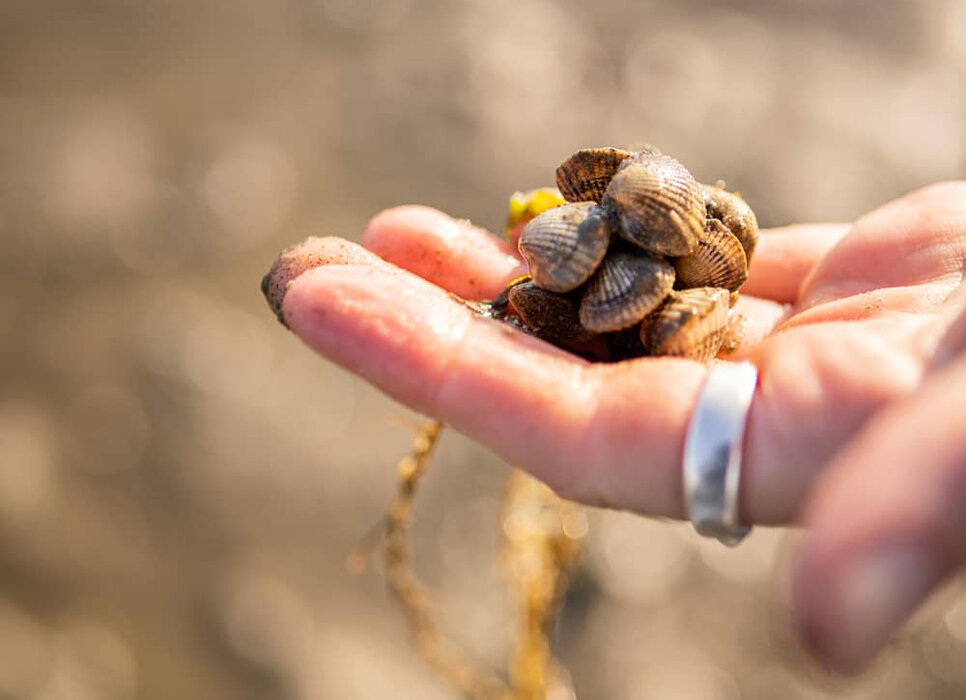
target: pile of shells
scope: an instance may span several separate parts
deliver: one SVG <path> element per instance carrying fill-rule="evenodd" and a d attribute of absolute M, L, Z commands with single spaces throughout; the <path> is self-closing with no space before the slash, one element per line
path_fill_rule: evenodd
<path fill-rule="evenodd" d="M 672 355 L 708 361 L 721 350 L 729 331 L 729 310 L 747 276 L 748 264 L 759 236 L 755 214 L 742 199 L 718 186 L 700 185 L 681 163 L 649 146 L 636 153 L 613 148 L 583 149 L 574 154 L 558 167 L 555 180 L 566 203 L 542 211 L 521 230 L 518 246 L 529 265 L 529 275 L 512 283 L 505 292 L 508 314 L 527 330 L 552 343 L 598 359 L 617 360 L 650 355 Z"/>

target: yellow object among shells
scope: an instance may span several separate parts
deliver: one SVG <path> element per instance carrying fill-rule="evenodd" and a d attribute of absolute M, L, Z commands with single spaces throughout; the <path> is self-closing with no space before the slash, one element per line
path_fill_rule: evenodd
<path fill-rule="evenodd" d="M 512 194 L 509 200 L 508 215 L 504 231 L 504 235 L 513 245 L 517 245 L 522 228 L 530 221 L 543 212 L 566 203 L 567 202 L 556 187 L 542 187 L 526 191 L 518 191 Z"/>

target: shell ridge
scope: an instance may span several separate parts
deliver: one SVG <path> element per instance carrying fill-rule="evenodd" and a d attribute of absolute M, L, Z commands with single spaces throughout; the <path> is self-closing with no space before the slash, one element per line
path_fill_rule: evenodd
<path fill-rule="evenodd" d="M 661 303 L 673 287 L 674 277 L 673 267 L 663 259 L 629 253 L 617 253 L 607 258 L 588 285 L 583 295 L 579 311 L 581 322 L 585 327 L 598 332 L 616 331 L 635 324 Z"/>
<path fill-rule="evenodd" d="M 723 341 L 728 320 L 728 291 L 722 288 L 710 287 L 699 287 L 672 293 L 664 304 L 643 324 L 640 332 L 642 342 L 651 354 L 687 357 L 704 362 L 708 361 L 716 355 Z"/>
<path fill-rule="evenodd" d="M 722 287 L 733 291 L 738 289 L 747 278 L 747 264 L 744 252 L 739 240 L 729 232 L 725 226 L 717 220 L 709 220 L 694 252 L 687 256 L 682 256 L 675 261 L 678 285 L 682 287 L 694 287 L 709 286 Z"/>

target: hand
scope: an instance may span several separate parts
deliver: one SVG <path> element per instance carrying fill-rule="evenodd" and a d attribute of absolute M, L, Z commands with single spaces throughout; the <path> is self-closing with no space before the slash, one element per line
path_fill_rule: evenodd
<path fill-rule="evenodd" d="M 937 583 L 966 560 L 966 432 L 961 427 L 966 403 L 966 183 L 948 183 L 924 189 L 872 212 L 853 225 L 794 226 L 763 233 L 738 307 L 748 320 L 748 332 L 737 352 L 759 366 L 760 382 L 748 420 L 740 504 L 745 523 L 803 523 L 811 529 L 794 574 L 796 615 L 807 643 L 828 664 L 847 671 L 861 666 Z M 293 279 L 280 308 L 285 321 L 307 344 L 417 410 L 446 421 L 549 484 L 563 496 L 585 503 L 671 517 L 682 517 L 680 462 L 686 427 L 706 370 L 695 362 L 671 358 L 649 358 L 610 365 L 588 363 L 503 324 L 478 317 L 446 291 L 474 300 L 496 297 L 508 279 L 525 271 L 514 251 L 485 232 L 423 207 L 402 207 L 381 213 L 366 227 L 364 249 L 339 239 L 313 239 L 289 254 L 289 268 L 325 263 Z M 277 287 L 285 283 L 285 264 L 272 277 Z"/>

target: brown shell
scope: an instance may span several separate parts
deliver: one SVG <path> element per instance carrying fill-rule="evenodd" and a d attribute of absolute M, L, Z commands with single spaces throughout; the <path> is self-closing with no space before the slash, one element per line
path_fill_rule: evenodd
<path fill-rule="evenodd" d="M 722 287 L 735 292 L 747 279 L 748 270 L 744 251 L 738 239 L 729 232 L 725 225 L 716 219 L 707 219 L 704 233 L 693 253 L 679 258 L 674 261 L 676 272 L 676 286 L 680 288 L 705 287 Z"/>
<path fill-rule="evenodd" d="M 673 292 L 664 304 L 641 325 L 641 340 L 650 355 L 685 357 L 707 363 L 718 353 L 724 338 L 729 316 L 729 291 L 721 288 L 702 287 Z"/>
<path fill-rule="evenodd" d="M 659 305 L 673 288 L 674 278 L 674 268 L 666 260 L 648 255 L 625 252 L 614 252 L 607 257 L 585 288 L 579 310 L 580 322 L 584 327 L 597 332 L 616 331 L 630 326 L 638 322 Z"/>
<path fill-rule="evenodd" d="M 585 282 L 593 273 L 605 255 L 611 238 L 609 219 L 601 207 L 591 202 L 583 202 L 563 205 L 543 212 L 528 223 L 521 233 L 518 248 L 528 263 L 530 272 L 536 285 L 549 291 L 562 292 L 571 291 Z"/>
<path fill-rule="evenodd" d="M 721 221 L 740 242 L 745 253 L 746 260 L 749 264 L 759 237 L 759 230 L 756 217 L 752 209 L 739 195 L 728 192 L 720 187 L 708 185 L 701 185 L 705 199 L 707 216 Z"/>
<path fill-rule="evenodd" d="M 632 156 L 631 152 L 609 147 L 603 148 L 582 149 L 574 153 L 556 169 L 556 182 L 559 190 L 566 200 L 571 202 L 590 201 L 600 203 L 610 181 L 624 160 Z"/>
<path fill-rule="evenodd" d="M 695 249 L 703 231 L 706 214 L 705 200 L 701 188 L 684 166 L 673 158 L 653 151 L 643 151 L 622 164 L 608 186 L 602 203 L 617 214 L 619 220 L 618 233 L 626 239 L 650 252 L 672 256 L 687 255 Z"/>
<path fill-rule="evenodd" d="M 538 337 L 552 343 L 565 344 L 579 343 L 590 339 L 596 334 L 582 327 L 579 320 L 576 301 L 570 296 L 565 296 L 541 289 L 530 281 L 512 286 L 508 291 L 509 301 L 528 330 Z"/>

